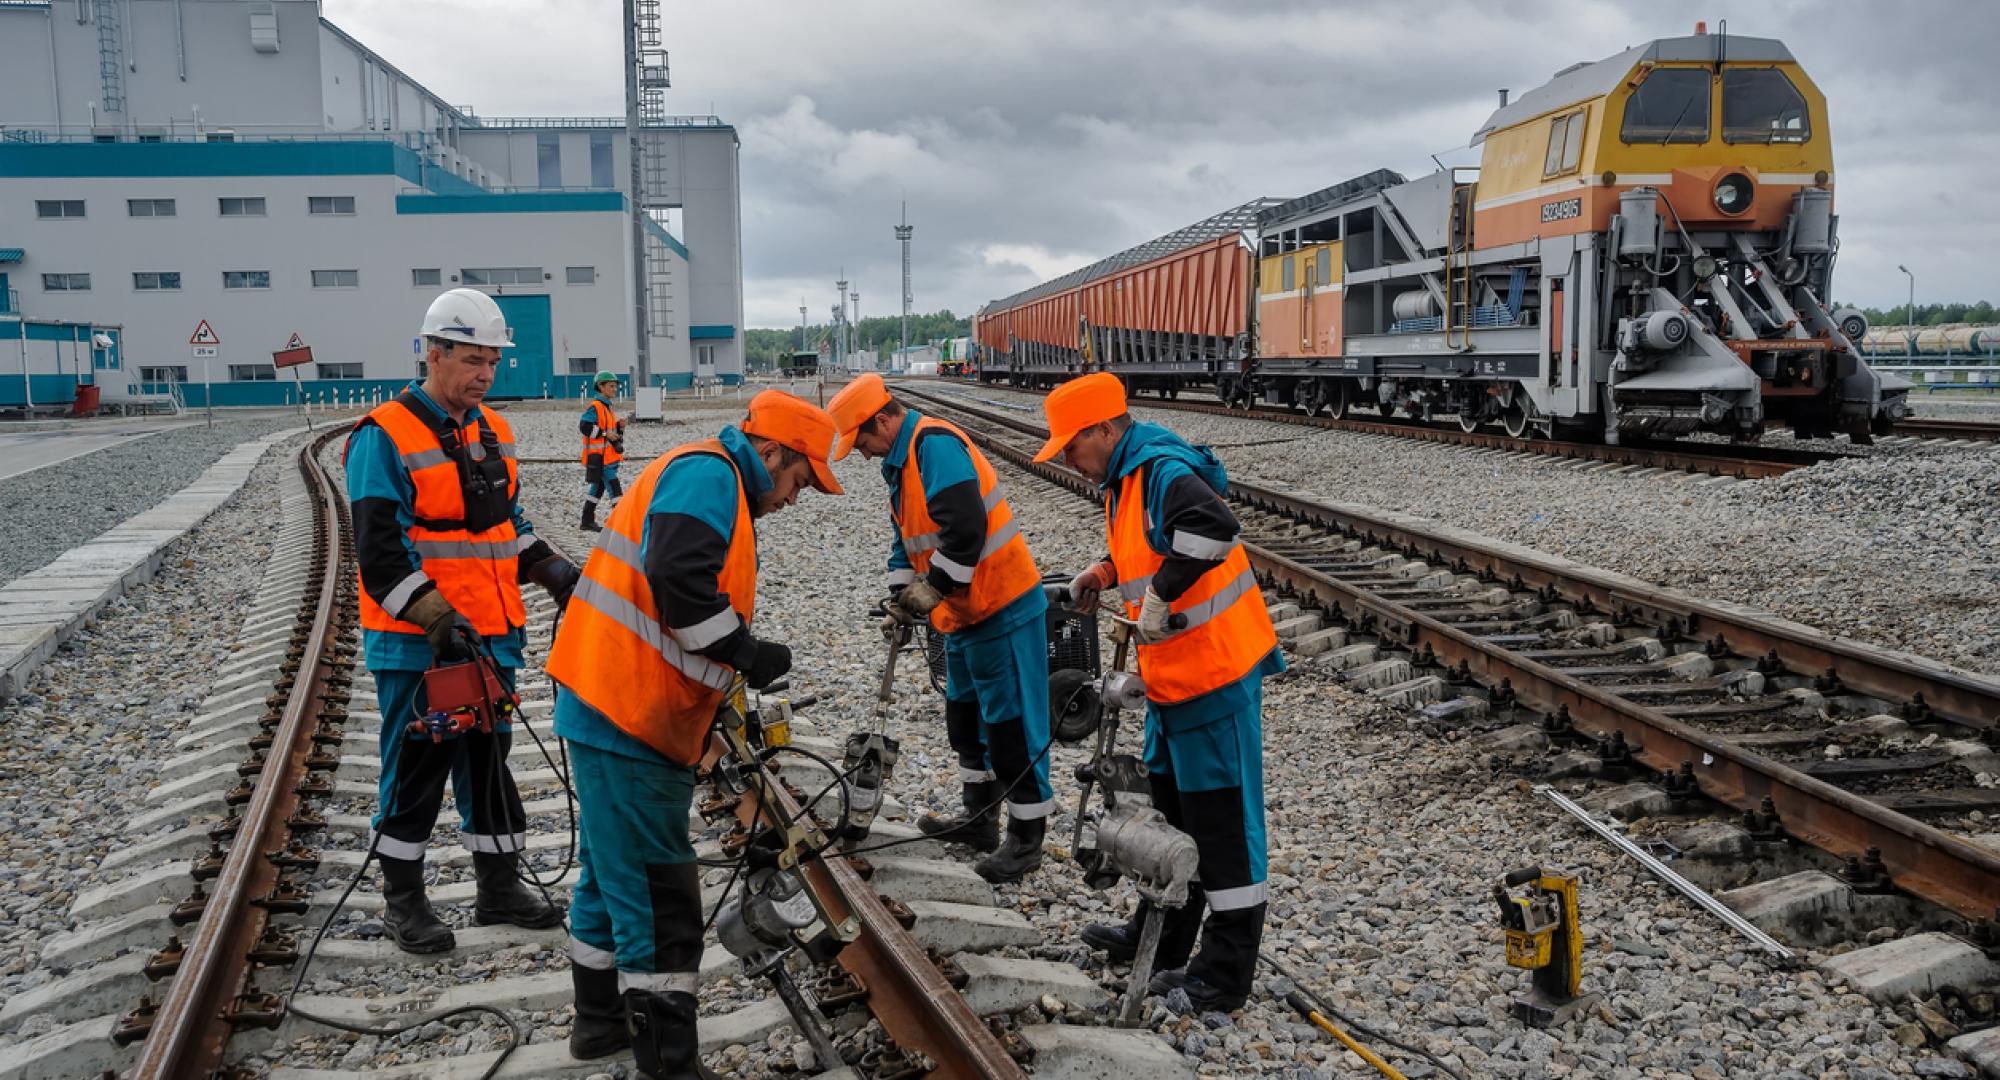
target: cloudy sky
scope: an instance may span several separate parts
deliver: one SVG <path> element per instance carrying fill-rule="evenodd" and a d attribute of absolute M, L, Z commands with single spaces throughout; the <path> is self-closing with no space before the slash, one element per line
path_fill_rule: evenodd
<path fill-rule="evenodd" d="M 2000 220 L 1991 179 L 2000 172 L 1993 43 L 2000 40 L 2000 5 L 1982 0 L 1683 2 L 1378 2 L 991 0 L 704 3 L 663 0 L 663 26 L 674 78 L 670 111 L 721 115 L 741 136 L 747 326 L 796 326 L 800 297 L 824 320 L 842 267 L 857 286 L 864 316 L 896 310 L 900 259 L 891 228 L 905 197 L 914 226 L 915 309 L 961 312 L 1259 195 L 1294 196 L 1382 166 L 1416 177 L 1435 166 L 1477 164 L 1466 144 L 1504 86 L 1523 94 L 1565 66 L 1726 18 L 1733 33 L 1784 39 L 1830 100 L 1843 242 L 1836 292 L 1842 302 L 1889 307 L 1905 297 L 1904 263 L 1917 275 L 1918 301 L 2000 299 Z M 618 0 L 324 0 L 325 15 L 447 98 L 491 115 L 623 114 Z"/>

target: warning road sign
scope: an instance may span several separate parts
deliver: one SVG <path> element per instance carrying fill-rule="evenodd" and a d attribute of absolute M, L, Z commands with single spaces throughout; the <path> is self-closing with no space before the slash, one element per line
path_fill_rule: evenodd
<path fill-rule="evenodd" d="M 219 345 L 220 339 L 206 319 L 202 319 L 189 340 L 189 345 Z"/>
<path fill-rule="evenodd" d="M 285 347 L 287 349 L 296 349 L 306 347 L 300 334 L 293 331 Z"/>

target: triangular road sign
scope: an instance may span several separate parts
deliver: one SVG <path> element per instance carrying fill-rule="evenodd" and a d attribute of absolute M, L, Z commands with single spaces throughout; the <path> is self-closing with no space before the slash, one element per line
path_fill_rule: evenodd
<path fill-rule="evenodd" d="M 202 319 L 189 340 L 190 345 L 217 345 L 220 341 L 219 337 L 210 326 L 206 319 Z"/>
<path fill-rule="evenodd" d="M 290 337 L 286 346 L 287 349 L 293 349 L 305 347 L 305 345 L 300 334 L 295 331 Z"/>

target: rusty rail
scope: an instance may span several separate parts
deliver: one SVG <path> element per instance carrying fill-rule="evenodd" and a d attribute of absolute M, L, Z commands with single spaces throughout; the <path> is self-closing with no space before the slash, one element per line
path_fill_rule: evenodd
<path fill-rule="evenodd" d="M 279 883 L 279 868 L 268 856 L 285 851 L 290 833 L 287 821 L 298 808 L 297 780 L 302 776 L 332 664 L 341 578 L 341 517 L 335 489 L 317 460 L 321 447 L 346 432 L 337 429 L 312 440 L 300 454 L 299 465 L 313 494 L 319 531 L 313 585 L 309 585 L 310 623 L 301 612 L 305 633 L 292 686 L 283 703 L 278 728 L 229 851 L 171 983 L 157 1009 L 132 1076 L 165 1080 L 209 1075 L 219 1067 L 236 1024 L 274 1022 L 282 1007 L 275 995 L 244 996 L 250 964 L 249 953 L 265 931 L 270 915 L 264 906 Z"/>
<path fill-rule="evenodd" d="M 1281 586 L 1314 604 L 1338 607 L 1350 621 L 1490 687 L 1508 686 L 1516 697 L 1543 712 L 1566 711 L 1578 729 L 1597 734 L 1623 733 L 1637 756 L 1659 771 L 1689 765 L 1703 793 L 1722 804 L 1750 812 L 1770 798 L 1788 834 L 1837 856 L 1859 856 L 1876 847 L 1896 886 L 1974 920 L 1991 919 L 2000 900 L 2000 856 L 1863 798 L 1392 601 L 1384 599 L 1246 541 L 1245 549 L 1264 584 Z M 1337 509 L 1250 485 L 1232 483 L 1232 496 L 1267 509 L 1282 509 L 1404 551 L 1511 578 L 1521 588 L 1540 586 L 1602 611 L 1630 611 L 1701 633 L 1718 633 L 1737 651 L 1758 655 L 1774 648 L 1782 661 L 1826 662 L 1843 684 L 1865 692 L 1870 679 L 1891 687 L 1921 687 L 1922 701 L 1935 710 L 1943 700 L 1968 710 L 1965 720 L 1993 723 L 2000 686 L 1960 673 L 1929 669 L 1902 657 L 1723 607 L 1671 596 L 1628 579 L 1523 558 L 1464 537 L 1444 537 L 1347 508 Z M 1067 469 L 1031 462 L 1031 454 L 979 432 L 969 432 L 985 449 L 1089 498 L 1097 498 L 1097 485 Z M 1046 438 L 1036 426 L 955 403 L 940 402 L 974 416 Z"/>
<path fill-rule="evenodd" d="M 1896 422 L 1891 434 L 1923 438 L 1961 439 L 1984 441 L 2000 441 L 2000 422 L 1987 421 L 1913 417 Z"/>

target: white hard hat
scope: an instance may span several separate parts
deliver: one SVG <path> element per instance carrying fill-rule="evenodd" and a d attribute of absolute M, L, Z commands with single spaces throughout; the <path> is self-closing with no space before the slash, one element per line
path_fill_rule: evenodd
<path fill-rule="evenodd" d="M 513 347 L 512 334 L 498 305 L 491 296 L 471 288 L 455 288 L 441 294 L 429 305 L 420 330 L 420 336 L 448 341 L 500 348 Z"/>

